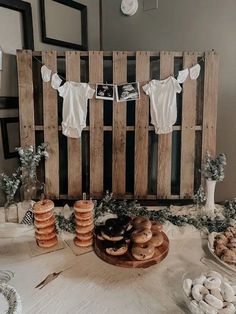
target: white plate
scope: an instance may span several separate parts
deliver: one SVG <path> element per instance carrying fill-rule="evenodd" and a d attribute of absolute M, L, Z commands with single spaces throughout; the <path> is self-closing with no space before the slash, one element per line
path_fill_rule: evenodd
<path fill-rule="evenodd" d="M 231 270 L 232 271 L 236 272 L 236 264 L 235 266 L 228 264 L 223 261 L 215 254 L 214 249 L 214 240 L 216 236 L 217 235 L 221 233 L 211 232 L 213 233 L 209 234 L 208 241 L 208 248 L 210 252 L 219 263 L 225 267 Z"/>

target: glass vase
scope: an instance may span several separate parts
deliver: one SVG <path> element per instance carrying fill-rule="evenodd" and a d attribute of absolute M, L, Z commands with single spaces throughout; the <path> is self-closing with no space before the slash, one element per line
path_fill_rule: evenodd
<path fill-rule="evenodd" d="M 7 198 L 6 202 L 4 206 L 5 216 L 5 222 L 18 222 L 18 206 L 17 202 L 15 202 L 13 198 L 7 197 Z"/>
<path fill-rule="evenodd" d="M 43 198 L 44 198 L 45 190 L 45 185 L 37 179 L 36 170 L 37 169 L 28 168 L 24 168 L 22 171 L 22 184 L 20 190 L 21 201 L 22 201 L 24 209 L 27 210 L 31 208 L 32 206 L 32 201 L 35 200 L 39 200 Z"/>

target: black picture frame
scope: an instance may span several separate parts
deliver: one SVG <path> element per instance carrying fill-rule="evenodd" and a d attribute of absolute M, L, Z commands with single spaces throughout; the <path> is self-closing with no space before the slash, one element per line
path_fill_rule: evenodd
<path fill-rule="evenodd" d="M 7 118 L 0 118 L 1 129 L 2 135 L 2 141 L 4 158 L 7 159 L 14 158 L 18 156 L 18 153 L 15 151 L 11 152 L 10 149 L 8 132 L 7 125 L 11 123 L 19 123 L 19 118 L 17 117 L 9 117 Z"/>
<path fill-rule="evenodd" d="M 23 1 L 15 0 L 0 0 L 0 7 L 3 7 L 12 10 L 20 12 L 22 15 L 23 35 L 23 41 L 24 41 L 22 49 L 25 49 L 34 50 L 34 41 L 33 30 L 32 13 L 31 4 L 27 2 Z"/>
<path fill-rule="evenodd" d="M 84 5 L 79 3 L 72 0 L 49 0 L 51 1 L 59 3 L 67 6 L 76 10 L 79 10 L 81 13 L 81 45 L 79 44 L 69 42 L 53 38 L 47 36 L 46 24 L 45 5 L 45 0 L 39 0 L 40 2 L 41 28 L 42 38 L 42 42 L 53 45 L 58 46 L 65 47 L 78 50 L 82 50 L 84 51 L 88 50 L 88 38 L 87 17 L 87 6 Z"/>
<path fill-rule="evenodd" d="M 0 109 L 18 109 L 19 107 L 19 98 L 17 97 L 10 97 L 0 96 Z"/>

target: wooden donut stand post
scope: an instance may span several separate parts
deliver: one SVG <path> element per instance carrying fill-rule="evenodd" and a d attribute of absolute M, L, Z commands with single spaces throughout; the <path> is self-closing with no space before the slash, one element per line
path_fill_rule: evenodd
<path fill-rule="evenodd" d="M 117 266 L 129 268 L 147 268 L 151 266 L 159 263 L 167 256 L 169 249 L 169 240 L 165 233 L 162 232 L 164 240 L 162 245 L 160 246 L 155 248 L 155 252 L 153 257 L 150 259 L 142 261 L 136 260 L 129 251 L 124 255 L 120 256 L 113 256 L 109 255 L 105 252 L 105 248 L 103 246 L 103 241 L 99 240 L 100 239 L 95 238 L 94 243 L 94 248 L 95 252 L 99 258 L 108 263 Z"/>

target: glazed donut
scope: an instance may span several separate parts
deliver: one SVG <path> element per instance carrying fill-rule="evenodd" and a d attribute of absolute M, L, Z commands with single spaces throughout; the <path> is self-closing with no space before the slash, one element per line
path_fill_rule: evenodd
<path fill-rule="evenodd" d="M 205 302 L 206 301 L 201 300 L 199 303 L 199 307 L 204 313 L 211 314 L 217 314 L 217 310 L 213 307 Z"/>
<path fill-rule="evenodd" d="M 37 234 L 42 235 L 49 234 L 55 231 L 55 225 L 51 225 L 53 226 L 50 226 L 46 228 L 36 228 L 35 231 Z"/>
<path fill-rule="evenodd" d="M 163 231 L 163 226 L 160 222 L 156 221 L 154 221 L 153 223 L 152 221 L 151 231 L 154 232 Z"/>
<path fill-rule="evenodd" d="M 225 282 L 222 282 L 221 285 L 221 293 L 223 297 L 224 300 L 228 302 L 233 302 L 234 300 L 234 290 L 231 286 L 231 285 Z"/>
<path fill-rule="evenodd" d="M 236 310 L 235 306 L 233 305 L 235 304 L 230 303 L 226 303 L 228 302 L 224 303 L 224 307 L 218 311 L 218 314 L 235 314 Z"/>
<path fill-rule="evenodd" d="M 221 280 L 217 277 L 208 277 L 204 282 L 204 286 L 208 289 L 210 290 L 215 289 L 219 289 L 221 285 Z"/>
<path fill-rule="evenodd" d="M 222 301 L 223 302 L 224 301 L 222 295 L 220 291 L 220 289 L 213 289 L 209 292 L 218 299 Z"/>
<path fill-rule="evenodd" d="M 79 200 L 81 201 L 76 201 L 74 204 L 74 209 L 76 213 L 84 213 L 91 212 L 93 210 L 94 206 L 93 202 L 90 200 Z"/>
<path fill-rule="evenodd" d="M 147 229 L 138 229 L 133 232 L 131 236 L 131 240 L 135 243 L 142 244 L 149 241 L 152 237 L 152 233 L 151 230 L 146 228 Z"/>
<path fill-rule="evenodd" d="M 37 229 L 46 228 L 51 226 L 55 224 L 55 219 L 54 214 L 51 218 L 45 221 L 40 222 L 36 221 L 34 221 L 35 226 Z"/>
<path fill-rule="evenodd" d="M 142 243 L 144 244 L 134 244 L 131 249 L 132 255 L 136 260 L 142 260 L 140 261 L 147 260 L 153 257 L 155 252 L 155 249 L 153 245 L 146 243 Z"/>
<path fill-rule="evenodd" d="M 76 233 L 76 237 L 80 240 L 82 241 L 86 241 L 92 239 L 93 238 L 93 234 L 91 232 L 87 232 L 89 233 L 81 234 Z"/>
<path fill-rule="evenodd" d="M 197 284 L 193 286 L 192 289 L 191 294 L 192 292 L 192 296 L 196 301 L 200 301 L 203 300 L 203 296 L 207 294 L 209 294 L 208 288 L 207 290 L 203 285 L 199 284 Z"/>
<path fill-rule="evenodd" d="M 223 302 L 214 296 L 215 295 L 208 294 L 205 296 L 205 300 L 207 304 L 208 303 L 211 306 L 218 310 L 223 308 Z"/>
<path fill-rule="evenodd" d="M 76 224 L 78 227 L 82 226 L 82 227 L 91 225 L 93 222 L 93 218 L 90 218 L 90 219 L 79 221 L 81 220 L 76 220 Z"/>
<path fill-rule="evenodd" d="M 92 223 L 91 225 L 85 226 L 81 227 L 83 226 L 76 226 L 76 233 L 81 234 L 85 234 L 89 232 L 92 232 L 94 228 L 94 224 Z"/>
<path fill-rule="evenodd" d="M 139 216 L 141 217 L 137 217 L 132 221 L 134 222 L 132 222 L 135 229 L 151 229 L 152 224 L 150 220 L 148 218 L 144 217 L 143 217 Z"/>
<path fill-rule="evenodd" d="M 39 222 L 43 222 L 49 219 L 53 216 L 53 213 L 54 212 L 50 211 L 46 213 L 35 213 L 34 215 L 34 219 Z"/>
<path fill-rule="evenodd" d="M 191 295 L 192 281 L 192 280 L 188 278 L 189 279 L 185 279 L 183 282 L 183 289 L 185 293 L 188 297 Z"/>
<path fill-rule="evenodd" d="M 202 274 L 203 275 L 201 275 L 193 280 L 193 285 L 194 285 L 198 284 L 203 285 L 204 281 L 206 280 L 206 276 Z"/>
<path fill-rule="evenodd" d="M 57 245 L 58 241 L 57 236 L 55 236 L 55 237 L 49 240 L 37 240 L 37 243 L 39 247 L 44 248 L 49 248 L 54 246 Z"/>
<path fill-rule="evenodd" d="M 39 213 L 46 213 L 50 211 L 54 208 L 54 204 L 53 201 L 52 201 L 48 199 L 43 199 L 45 200 L 41 200 L 37 202 L 33 205 L 33 210 L 34 214 Z"/>
<path fill-rule="evenodd" d="M 76 213 L 75 211 L 75 217 L 76 219 L 81 221 L 85 220 L 90 219 L 93 217 L 93 213 L 92 212 L 80 213 Z"/>
<path fill-rule="evenodd" d="M 125 241 L 120 241 L 118 242 L 111 244 L 113 245 L 108 245 L 105 250 L 107 254 L 114 256 L 119 256 L 123 255 L 127 252 L 128 248 L 128 246 Z"/>
<path fill-rule="evenodd" d="M 148 242 L 154 246 L 154 247 L 158 247 L 162 245 L 164 240 L 162 233 L 163 232 L 157 231 L 157 232 L 155 231 L 153 232 L 152 233 L 152 237 Z"/>
<path fill-rule="evenodd" d="M 56 236 L 55 232 L 54 232 L 47 234 L 40 234 L 37 232 L 35 232 L 35 238 L 38 240 L 49 240 L 55 237 Z"/>
<path fill-rule="evenodd" d="M 82 240 L 76 237 L 74 239 L 74 244 L 79 247 L 88 247 L 92 245 L 93 243 L 93 238 L 92 238 L 88 240 Z"/>

